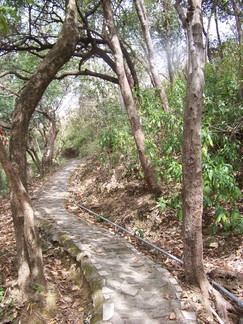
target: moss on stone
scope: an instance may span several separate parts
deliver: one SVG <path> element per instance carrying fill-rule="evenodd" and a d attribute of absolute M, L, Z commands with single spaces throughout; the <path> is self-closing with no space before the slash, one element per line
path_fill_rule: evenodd
<path fill-rule="evenodd" d="M 101 290 L 98 290 L 92 293 L 93 306 L 94 308 L 94 313 L 96 313 L 100 308 L 103 304 L 104 300 L 104 298 L 102 294 Z"/>
<path fill-rule="evenodd" d="M 57 238 L 58 242 L 64 246 L 65 247 L 69 247 L 72 242 L 71 238 L 65 233 L 60 233 Z"/>
<path fill-rule="evenodd" d="M 40 224 L 40 227 L 42 231 L 47 232 L 45 231 L 50 232 L 48 231 L 52 230 L 53 226 L 50 222 L 46 220 L 42 220 Z"/>
<path fill-rule="evenodd" d="M 101 289 L 102 287 L 102 279 L 97 275 L 93 277 L 91 281 L 90 279 L 89 285 L 90 283 L 91 291 L 96 291 Z"/>
<path fill-rule="evenodd" d="M 84 262 L 80 265 L 82 265 L 82 270 L 85 276 L 91 276 L 93 273 L 94 268 L 93 267 L 90 263 L 86 262 Z"/>
<path fill-rule="evenodd" d="M 80 253 L 80 249 L 74 244 L 68 249 L 68 252 L 71 256 L 75 257 Z"/>

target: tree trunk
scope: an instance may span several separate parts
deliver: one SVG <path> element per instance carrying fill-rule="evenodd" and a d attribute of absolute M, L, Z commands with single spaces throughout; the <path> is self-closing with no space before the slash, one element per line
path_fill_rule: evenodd
<path fill-rule="evenodd" d="M 203 191 L 202 172 L 201 149 L 201 126 L 202 104 L 202 99 L 204 87 L 204 65 L 205 56 L 203 44 L 201 13 L 201 0 L 187 1 L 190 2 L 186 18 L 181 10 L 180 12 L 181 7 L 176 7 L 182 20 L 183 25 L 187 32 L 188 44 L 188 70 L 187 89 L 185 105 L 184 118 L 183 147 L 183 228 L 184 250 L 185 275 L 189 282 L 200 287 L 202 282 L 206 279 L 203 264 L 202 220 L 203 206 Z"/>
<path fill-rule="evenodd" d="M 48 119 L 50 123 L 49 132 L 47 135 L 44 134 L 46 137 L 45 141 L 46 143 L 42 160 L 42 170 L 44 174 L 51 166 L 52 166 L 54 157 L 55 142 L 57 135 L 59 131 L 57 127 L 56 121 L 54 117 L 52 116 L 50 112 L 46 111 L 36 110 L 36 111 L 44 116 Z"/>
<path fill-rule="evenodd" d="M 172 86 L 174 81 L 174 75 L 172 61 L 172 56 L 171 47 L 170 43 L 168 39 L 166 39 L 165 42 L 165 50 L 166 54 L 167 66 L 169 77 L 171 87 Z"/>
<path fill-rule="evenodd" d="M 210 15 L 208 19 L 208 23 L 207 27 L 205 43 L 205 61 L 211 62 L 209 61 L 211 61 L 210 44 L 210 38 L 209 40 L 210 33 L 210 29 L 212 18 L 215 13 L 216 7 L 216 3 L 214 3 L 212 7 Z"/>
<path fill-rule="evenodd" d="M 18 202 L 18 206 L 21 211 L 21 214 L 23 214 L 24 220 L 23 228 L 19 228 L 15 225 L 19 224 L 18 220 L 14 218 L 15 229 L 17 248 L 18 257 L 21 262 L 21 276 L 23 280 L 30 280 L 32 284 L 36 283 L 42 287 L 45 287 L 45 280 L 43 268 L 42 253 L 38 235 L 38 231 L 35 225 L 34 216 L 34 212 L 29 198 L 27 192 L 22 183 L 18 174 L 13 169 L 9 160 L 3 144 L 0 139 L 0 161 L 5 172 L 9 180 L 11 190 Z M 17 239 L 20 239 L 22 244 L 23 238 L 24 236 L 25 249 L 24 251 L 20 249 L 19 241 Z M 25 255 L 26 254 L 28 255 L 28 264 L 26 262 Z M 31 264 L 31 270 L 28 265 L 29 264 Z M 20 234 L 20 229 L 22 231 Z"/>
<path fill-rule="evenodd" d="M 75 0 L 67 0 L 66 15 L 61 32 L 55 45 L 47 54 L 43 60 L 39 65 L 35 73 L 26 84 L 17 100 L 12 120 L 12 130 L 10 140 L 10 157 L 14 171 L 19 177 L 25 189 L 27 188 L 26 163 L 27 135 L 30 119 L 45 90 L 53 79 L 60 68 L 70 59 L 74 52 L 78 40 L 77 19 L 77 10 Z M 28 218 L 20 204 L 16 187 L 12 187 L 12 196 L 11 201 L 12 213 L 15 231 L 17 248 L 18 268 L 18 285 L 24 296 L 27 295 L 33 284 L 42 284 L 42 278 L 43 268 L 39 268 L 37 273 L 34 261 L 38 254 L 36 250 L 37 245 L 35 241 L 38 237 L 34 230 L 34 215 L 31 211 Z M 32 241 L 29 240 L 28 233 L 32 233 Z"/>
<path fill-rule="evenodd" d="M 124 45 L 120 42 L 121 49 L 124 57 L 127 63 L 127 65 L 130 71 L 131 75 L 130 79 L 127 70 L 127 75 L 130 87 L 135 89 L 138 90 L 139 88 L 139 82 L 136 70 L 129 53 Z"/>
<path fill-rule="evenodd" d="M 221 59 L 223 59 L 223 52 L 222 43 L 219 30 L 218 21 L 217 6 L 215 9 L 214 19 L 215 21 L 216 32 L 218 41 L 219 54 Z"/>
<path fill-rule="evenodd" d="M 138 114 L 126 74 L 124 66 L 124 62 L 121 48 L 119 40 L 116 32 L 112 9 L 110 0 L 102 0 L 104 15 L 110 34 L 110 45 L 114 54 L 116 66 L 116 71 L 118 78 L 121 92 L 128 115 L 129 120 L 131 125 L 132 132 L 135 140 L 140 161 L 143 171 L 146 183 L 148 187 L 152 192 L 159 193 L 160 189 L 156 182 L 155 174 L 152 168 L 151 162 L 149 158 L 145 156 L 145 139 Z"/>
<path fill-rule="evenodd" d="M 36 167 L 38 172 L 42 175 L 43 175 L 42 173 L 42 169 L 41 162 L 35 149 L 32 145 L 32 147 L 30 147 L 28 145 L 27 152 L 30 156 Z"/>
<path fill-rule="evenodd" d="M 243 53 L 242 55 L 243 47 L 243 27 L 242 29 L 243 24 L 243 20 L 242 15 L 243 5 L 237 0 L 232 0 L 232 4 L 233 6 L 236 23 L 238 37 L 239 51 L 239 78 L 238 76 L 239 82 L 239 86 L 240 96 L 242 100 L 243 98 Z"/>
<path fill-rule="evenodd" d="M 151 37 L 149 27 L 147 15 L 145 5 L 143 0 L 134 0 L 134 2 L 136 9 L 141 25 L 148 53 L 148 60 L 152 77 L 156 88 L 158 91 L 164 111 L 167 112 L 169 111 L 169 107 L 168 100 L 158 73 L 155 62 L 155 55 L 154 51 Z"/>

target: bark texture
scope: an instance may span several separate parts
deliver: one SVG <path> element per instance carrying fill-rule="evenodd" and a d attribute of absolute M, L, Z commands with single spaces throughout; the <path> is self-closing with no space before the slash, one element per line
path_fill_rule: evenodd
<path fill-rule="evenodd" d="M 19 212 L 23 215 L 24 219 L 24 225 L 23 223 L 22 233 L 20 233 L 20 229 L 15 227 L 16 238 L 17 246 L 17 252 L 19 252 L 17 239 L 19 239 L 19 235 L 24 236 L 25 240 L 25 244 L 24 248 L 26 250 L 21 252 L 28 254 L 28 259 L 23 263 L 21 268 L 22 272 L 21 274 L 22 280 L 26 280 L 39 285 L 45 288 L 45 279 L 44 275 L 43 266 L 42 252 L 38 235 L 38 231 L 35 225 L 34 216 L 34 212 L 27 192 L 21 181 L 19 176 L 12 167 L 6 152 L 3 144 L 0 139 L 0 161 L 5 172 L 9 180 L 11 190 L 15 195 L 18 202 Z M 31 270 L 30 272 L 29 265 L 31 265 Z"/>
<path fill-rule="evenodd" d="M 243 49 L 243 20 L 242 15 L 243 5 L 241 1 L 236 0 L 232 0 L 232 4 L 233 6 L 236 24 L 238 37 L 239 51 L 239 88 L 241 99 L 243 99 L 243 53 L 242 55 Z"/>
<path fill-rule="evenodd" d="M 66 8 L 66 15 L 61 32 L 56 43 L 39 65 L 35 73 L 26 84 L 17 100 L 12 119 L 12 130 L 10 140 L 10 158 L 14 171 L 19 177 L 25 189 L 27 188 L 26 161 L 27 139 L 27 135 L 30 119 L 34 111 L 44 92 L 59 70 L 72 56 L 76 47 L 78 41 L 77 18 L 77 10 L 75 0 L 68 0 Z M 12 191 L 11 205 L 17 245 L 18 269 L 18 280 L 19 288 L 26 295 L 34 284 L 42 284 L 43 268 L 38 270 L 34 267 L 35 259 L 37 255 L 35 239 L 37 235 L 34 231 L 33 223 L 34 225 L 34 216 L 33 211 L 29 213 L 29 217 L 26 216 L 19 204 L 18 194 L 13 186 Z M 29 240 L 28 235 L 29 231 L 31 233 L 33 240 Z"/>
<path fill-rule="evenodd" d="M 52 116 L 51 112 L 46 111 L 36 110 L 38 112 L 44 116 L 48 119 L 50 124 L 49 131 L 47 134 L 43 134 L 45 145 L 44 152 L 42 160 L 42 169 L 43 175 L 53 164 L 55 146 L 55 142 L 57 135 L 59 131 L 57 127 L 57 124 L 54 116 Z"/>
<path fill-rule="evenodd" d="M 177 8 L 184 27 L 187 31 L 188 45 L 188 72 L 187 89 L 184 114 L 183 152 L 183 228 L 184 250 L 185 276 L 189 282 L 200 287 L 202 282 L 206 280 L 203 264 L 202 218 L 203 208 L 203 191 L 202 172 L 201 149 L 201 129 L 202 107 L 202 99 L 204 87 L 204 64 L 205 56 L 203 42 L 201 12 L 201 0 L 194 0 L 189 2 L 186 18 L 177 0 Z"/>
<path fill-rule="evenodd" d="M 164 111 L 167 112 L 169 111 L 169 105 L 167 97 L 161 81 L 160 78 L 158 71 L 156 67 L 155 58 L 155 54 L 151 37 L 150 33 L 148 20 L 146 10 L 146 8 L 143 0 L 134 0 L 134 2 L 136 9 L 140 22 L 142 29 L 148 53 L 148 59 L 150 70 L 152 76 L 153 82 L 155 86 L 158 91 Z"/>
<path fill-rule="evenodd" d="M 184 257 L 185 276 L 188 282 L 200 288 L 202 293 L 204 304 L 212 322 L 212 314 L 216 317 L 218 322 L 229 323 L 227 309 L 232 309 L 231 305 L 222 298 L 218 291 L 214 290 L 210 285 L 205 273 L 203 263 L 202 217 L 203 211 L 203 189 L 202 172 L 201 149 L 201 130 L 202 108 L 202 102 L 204 86 L 204 76 L 205 54 L 202 33 L 203 31 L 201 13 L 202 0 L 187 0 L 188 7 L 186 16 L 181 5 L 181 0 L 176 0 L 176 8 L 187 33 L 188 43 L 188 71 L 187 88 L 184 115 L 183 150 L 183 229 Z M 214 303 L 223 321 L 211 306 L 210 301 Z"/>
<path fill-rule="evenodd" d="M 110 0 L 103 0 L 102 3 L 104 15 L 109 31 L 110 44 L 115 58 L 116 70 L 120 87 L 121 92 L 128 115 L 136 145 L 140 161 L 143 171 L 146 183 L 148 187 L 152 192 L 159 193 L 160 189 L 156 182 L 155 174 L 152 168 L 151 162 L 149 158 L 145 156 L 145 139 L 138 114 L 135 104 L 130 86 L 127 78 L 125 69 L 124 64 L 123 55 L 118 37 L 116 30 L 114 21 L 112 8 Z"/>

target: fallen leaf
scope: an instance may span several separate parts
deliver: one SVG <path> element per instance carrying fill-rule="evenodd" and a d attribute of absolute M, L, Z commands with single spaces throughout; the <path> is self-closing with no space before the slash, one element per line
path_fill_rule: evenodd
<path fill-rule="evenodd" d="M 182 291 L 181 298 L 183 299 L 187 299 L 188 298 L 188 294 L 185 290 L 183 293 Z"/>
<path fill-rule="evenodd" d="M 172 312 L 169 316 L 170 321 L 171 320 L 175 320 L 176 318 L 176 314 Z"/>

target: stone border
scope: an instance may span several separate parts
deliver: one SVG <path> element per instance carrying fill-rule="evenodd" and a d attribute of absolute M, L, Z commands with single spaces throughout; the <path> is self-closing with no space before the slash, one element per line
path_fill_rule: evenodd
<path fill-rule="evenodd" d="M 70 175 L 78 165 L 78 161 L 71 161 L 66 165 L 62 166 L 48 181 L 39 192 L 35 205 L 35 213 L 40 227 L 53 242 L 57 242 L 78 264 L 81 272 L 89 285 L 93 304 L 93 311 L 91 322 L 95 324 L 109 323 L 118 324 L 151 324 L 168 323 L 181 324 L 196 323 L 195 313 L 185 308 L 185 303 L 180 298 L 182 290 L 177 281 L 167 270 L 162 268 L 138 251 L 122 237 L 112 234 L 108 231 L 75 216 L 65 210 L 65 203 L 68 189 L 67 184 Z"/>

